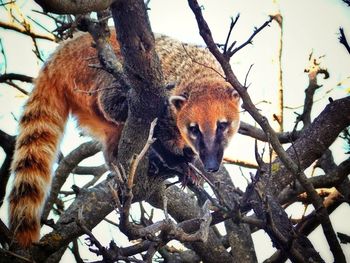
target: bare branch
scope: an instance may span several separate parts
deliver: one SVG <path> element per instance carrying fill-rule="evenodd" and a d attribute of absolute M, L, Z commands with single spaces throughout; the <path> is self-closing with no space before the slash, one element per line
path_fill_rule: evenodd
<path fill-rule="evenodd" d="M 10 174 L 10 168 L 13 155 L 15 147 L 15 136 L 12 136 L 8 134 L 1 130 L 0 131 L 0 145 L 3 149 L 6 154 L 6 156 L 0 169 L 0 207 L 2 206 L 3 202 L 6 192 L 6 188 Z"/>
<path fill-rule="evenodd" d="M 229 31 L 227 35 L 227 37 L 223 48 L 223 52 L 226 53 L 228 49 L 227 50 L 229 40 L 233 29 L 237 22 L 240 16 L 239 12 L 234 20 L 231 16 L 231 21 Z M 234 41 L 229 48 L 229 50 L 231 50 L 235 44 L 237 42 L 235 41 Z"/>
<path fill-rule="evenodd" d="M 84 263 L 84 261 L 81 257 L 79 250 L 78 240 L 76 239 L 72 241 L 72 246 L 71 251 L 74 256 L 74 258 L 76 262 L 77 263 Z"/>
<path fill-rule="evenodd" d="M 10 4 L 15 3 L 15 1 L 7 1 L 9 2 L 1 3 L 0 6 L 4 6 Z"/>
<path fill-rule="evenodd" d="M 83 14 L 88 13 L 94 11 L 101 11 L 106 9 L 113 3 L 118 2 L 118 0 L 110 0 L 106 1 L 98 0 L 87 1 L 81 0 L 75 1 L 49 0 L 35 0 L 35 2 L 39 4 L 46 12 L 50 12 L 58 14 Z"/>
<path fill-rule="evenodd" d="M 13 258 L 15 258 L 24 262 L 34 263 L 33 262 L 30 258 L 28 258 L 23 256 L 8 250 L 1 248 L 0 249 L 0 253 L 4 255 L 1 255 L 2 258 L 6 258 L 6 255 L 8 255 L 12 257 L 12 261 L 13 263 Z"/>
<path fill-rule="evenodd" d="M 339 37 L 339 42 L 344 45 L 349 54 L 350 54 L 350 48 L 349 43 L 348 43 L 345 35 L 344 30 L 341 26 L 339 29 L 340 36 Z"/>
<path fill-rule="evenodd" d="M 311 123 L 311 112 L 314 101 L 314 97 L 315 91 L 321 87 L 321 85 L 318 85 L 317 76 L 320 74 L 324 74 L 324 79 L 330 78 L 327 69 L 321 68 L 319 58 L 315 58 L 312 52 L 309 57 L 309 59 L 310 65 L 303 71 L 307 73 L 308 73 L 309 83 L 308 87 L 306 88 L 305 93 L 304 107 L 303 112 L 297 119 L 296 126 L 300 120 L 302 120 L 304 125 L 304 128 L 308 127 Z"/>
<path fill-rule="evenodd" d="M 224 161 L 229 164 L 233 164 L 244 167 L 249 168 L 255 169 L 259 167 L 258 166 L 256 163 L 249 162 L 249 161 L 233 159 L 226 157 L 224 157 Z"/>
<path fill-rule="evenodd" d="M 24 95 L 28 95 L 29 93 L 29 92 L 25 90 L 18 85 L 16 84 L 12 81 L 4 81 L 4 83 L 16 89 L 20 92 L 24 94 Z"/>
<path fill-rule="evenodd" d="M 0 51 L 2 56 L 3 56 L 4 61 L 3 65 L 4 63 L 4 72 L 6 72 L 7 68 L 7 59 L 4 48 L 3 43 L 1 37 L 0 39 Z"/>
<path fill-rule="evenodd" d="M 95 154 L 101 150 L 101 145 L 97 142 L 91 141 L 82 144 L 65 157 L 60 163 L 55 172 L 55 175 L 52 184 L 49 198 L 47 199 L 42 216 L 43 219 L 47 219 L 48 215 L 57 199 L 58 194 L 61 188 L 69 175 L 78 164 L 82 160 Z"/>
<path fill-rule="evenodd" d="M 128 184 L 127 184 L 129 189 L 132 189 L 136 172 L 137 167 L 141 160 L 145 155 L 149 148 L 153 143 L 153 142 L 157 139 L 153 138 L 154 129 L 157 123 L 157 118 L 151 122 L 150 130 L 149 133 L 148 138 L 145 145 L 139 154 L 135 156 L 131 162 L 131 166 L 130 168 L 128 180 Z"/>
<path fill-rule="evenodd" d="M 110 36 L 110 33 L 108 25 L 108 19 L 110 16 L 110 11 L 98 12 L 98 20 L 91 19 L 88 15 L 82 16 L 78 18 L 78 27 L 80 30 L 87 31 L 90 33 L 95 43 L 96 48 L 98 55 L 99 60 L 102 66 L 105 70 L 113 75 L 115 79 L 122 83 L 121 85 L 126 86 L 125 89 L 127 89 L 128 83 L 125 75 L 123 72 L 123 68 L 122 64 L 116 55 L 108 40 Z"/>
<path fill-rule="evenodd" d="M 26 28 L 18 26 L 12 23 L 8 23 L 1 21 L 0 22 L 0 26 L 1 28 L 15 31 L 29 36 L 34 39 L 43 39 L 56 42 L 56 40 L 54 36 L 52 35 L 45 35 L 37 33 L 31 31 Z"/>
<path fill-rule="evenodd" d="M 264 131 L 261 129 L 244 122 L 240 122 L 240 127 L 238 132 L 243 135 L 246 135 L 258 140 L 267 142 L 269 140 L 268 139 Z M 300 135 L 302 133 L 299 131 L 295 131 L 291 132 L 285 132 L 277 133 L 278 138 L 281 143 L 289 143 L 296 140 Z"/>
<path fill-rule="evenodd" d="M 259 28 L 255 28 L 253 34 L 243 43 L 239 46 L 235 48 L 233 48 L 232 44 L 231 46 L 228 50 L 228 51 L 224 53 L 225 57 L 229 58 L 230 57 L 231 57 L 236 53 L 247 45 L 250 44 L 252 44 L 252 41 L 257 34 L 266 27 L 270 24 L 273 18 L 271 16 L 270 19 L 263 23 Z"/>
<path fill-rule="evenodd" d="M 3 74 L 0 74 L 0 83 L 4 83 L 4 82 L 16 80 L 24 82 L 32 83 L 34 79 L 35 78 L 26 75 L 13 73 L 7 73 Z"/>
<path fill-rule="evenodd" d="M 321 175 L 312 177 L 307 180 L 316 188 L 322 188 L 333 187 L 341 184 L 350 172 L 350 159 L 347 159 L 339 165 L 325 175 Z M 293 186 L 289 186 L 281 192 L 278 197 L 279 201 L 283 204 L 294 199 L 292 198 L 300 194 L 305 191 L 303 187 L 298 183 Z"/>
<path fill-rule="evenodd" d="M 84 206 L 82 206 L 78 213 L 77 224 L 83 231 L 87 236 L 88 234 L 88 239 L 91 243 L 89 246 L 95 245 L 98 249 L 99 252 L 98 255 L 102 255 L 105 262 L 111 262 L 111 258 L 105 247 L 104 248 L 101 244 L 95 237 L 89 229 L 85 226 L 84 221 L 83 214 L 82 212 L 84 208 Z"/>
<path fill-rule="evenodd" d="M 339 232 L 337 233 L 339 240 L 340 238 L 341 243 L 346 244 L 350 243 L 350 236 Z"/>
<path fill-rule="evenodd" d="M 307 180 L 305 174 L 300 169 L 300 168 L 288 154 L 284 150 L 279 141 L 277 136 L 269 124 L 266 118 L 261 115 L 252 102 L 245 88 L 239 83 L 230 66 L 229 59 L 220 52 L 215 45 L 209 28 L 202 15 L 202 12 L 196 0 L 188 0 L 189 4 L 194 14 L 195 14 L 200 32 L 209 49 L 218 60 L 222 66 L 228 80 L 237 90 L 243 100 L 243 108 L 245 108 L 259 124 L 263 129 L 270 139 L 271 145 L 283 163 L 300 182 L 307 191 L 313 201 L 313 204 L 316 210 L 322 214 L 321 220 L 324 232 L 332 252 L 336 260 L 340 262 L 345 262 L 345 257 L 338 242 L 331 224 L 326 210 L 323 205 L 321 200 L 313 187 Z M 292 256 L 298 258 L 299 252 Z"/>

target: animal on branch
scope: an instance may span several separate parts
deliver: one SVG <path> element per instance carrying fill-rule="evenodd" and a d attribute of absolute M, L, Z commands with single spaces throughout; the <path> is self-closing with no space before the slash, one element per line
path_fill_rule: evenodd
<path fill-rule="evenodd" d="M 10 195 L 10 224 L 18 243 L 23 247 L 27 247 L 39 239 L 41 209 L 51 184 L 51 171 L 69 113 L 76 118 L 80 127 L 103 143 L 106 163 L 114 162 L 117 158 L 118 144 L 127 114 L 127 90 L 107 72 L 100 68 L 91 66 L 99 63 L 95 48 L 91 46 L 92 40 L 89 34 L 81 34 L 61 45 L 44 66 L 36 79 L 34 88 L 25 106 L 20 122 L 12 168 L 15 175 L 14 185 Z M 224 79 L 222 69 L 207 49 L 193 45 L 184 44 L 165 36 L 156 36 L 156 50 L 159 56 L 166 83 L 170 83 L 168 107 L 168 117 L 160 119 L 155 135 L 161 137 L 155 150 L 165 161 L 173 158 L 165 155 L 170 153 L 176 156 L 198 156 L 207 172 L 216 172 L 221 164 L 224 150 L 232 136 L 237 132 L 239 125 L 239 96 L 233 87 Z M 119 44 L 116 39 L 116 33 L 112 32 L 110 42 L 119 60 L 123 61 Z"/>

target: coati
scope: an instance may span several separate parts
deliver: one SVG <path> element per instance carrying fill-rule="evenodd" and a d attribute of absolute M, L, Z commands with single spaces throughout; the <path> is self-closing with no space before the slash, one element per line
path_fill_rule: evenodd
<path fill-rule="evenodd" d="M 43 67 L 35 82 L 35 86 L 25 106 L 20 122 L 15 152 L 12 164 L 12 170 L 15 175 L 13 188 L 10 195 L 10 226 L 19 244 L 26 248 L 39 239 L 40 216 L 45 198 L 50 188 L 52 167 L 68 116 L 71 113 L 77 120 L 80 126 L 103 143 L 106 160 L 117 154 L 117 148 L 124 122 L 112 117 L 118 113 L 109 114 L 106 110 L 114 106 L 102 104 L 108 102 L 98 88 L 112 85 L 113 78 L 108 72 L 88 66 L 91 64 L 98 64 L 96 50 L 91 46 L 92 40 L 89 34 L 82 34 L 60 46 Z M 169 102 L 171 106 L 171 114 L 176 125 L 171 133 L 175 137 L 169 137 L 164 143 L 165 147 L 182 154 L 183 149 L 190 149 L 199 156 L 205 170 L 209 172 L 217 171 L 222 160 L 224 148 L 239 126 L 239 96 L 232 86 L 222 77 L 222 69 L 206 48 L 181 43 L 165 36 L 156 36 L 156 50 L 159 56 L 166 83 L 175 83 L 169 94 Z M 119 44 L 116 40 L 116 33 L 112 32 L 110 41 L 118 58 L 122 59 Z"/>

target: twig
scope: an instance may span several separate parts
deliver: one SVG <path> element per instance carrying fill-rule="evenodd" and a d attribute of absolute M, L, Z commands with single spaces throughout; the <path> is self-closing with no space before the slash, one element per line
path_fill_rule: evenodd
<path fill-rule="evenodd" d="M 295 129 L 300 120 L 302 120 L 304 125 L 304 128 L 308 127 L 311 123 L 311 112 L 314 102 L 314 95 L 317 89 L 318 89 L 323 86 L 317 84 L 319 83 L 318 82 L 317 77 L 319 74 L 324 74 L 324 78 L 326 79 L 330 76 L 329 75 L 328 71 L 320 66 L 321 63 L 319 62 L 320 56 L 317 60 L 314 56 L 312 52 L 309 57 L 309 59 L 310 65 L 304 71 L 304 72 L 308 73 L 309 82 L 308 86 L 305 91 L 304 107 L 303 112 L 297 119 L 295 126 Z"/>
<path fill-rule="evenodd" d="M 240 166 L 247 168 L 251 168 L 254 169 L 258 168 L 258 165 L 255 163 L 253 163 L 249 161 L 234 159 L 232 159 L 228 157 L 224 157 L 224 159 L 223 159 L 225 163 L 232 164 Z"/>
<path fill-rule="evenodd" d="M 25 90 L 16 84 L 12 81 L 4 81 L 4 83 L 16 89 L 25 95 L 29 95 L 29 92 Z"/>
<path fill-rule="evenodd" d="M 151 123 L 148 139 L 147 139 L 146 143 L 140 153 L 134 157 L 131 163 L 128 179 L 128 184 L 127 184 L 130 190 L 132 188 L 136 171 L 137 168 L 139 163 L 155 140 L 157 139 L 153 138 L 154 129 L 157 123 L 157 119 L 154 119 Z"/>
<path fill-rule="evenodd" d="M 247 85 L 247 80 L 250 72 L 254 64 L 251 64 L 246 74 L 244 83 L 244 87 L 248 88 L 250 85 L 251 84 Z"/>
<path fill-rule="evenodd" d="M 240 16 L 239 12 L 234 20 L 231 16 L 231 21 L 229 31 L 227 35 L 227 36 L 224 46 L 223 50 L 224 54 L 227 52 L 227 48 L 228 44 L 232 31 L 238 20 Z M 236 42 L 235 40 L 228 49 L 232 49 Z"/>
<path fill-rule="evenodd" d="M 39 39 L 43 39 L 55 42 L 56 40 L 54 36 L 52 35 L 44 35 L 32 32 L 32 31 L 26 29 L 13 24 L 8 23 L 1 21 L 0 22 L 0 27 L 6 29 L 15 31 L 29 36 L 34 39 L 38 38 Z"/>
<path fill-rule="evenodd" d="M 4 6 L 10 4 L 17 2 L 15 1 L 8 1 L 10 2 L 1 3 L 0 6 Z"/>
<path fill-rule="evenodd" d="M 194 170 L 196 174 L 197 174 L 201 177 L 213 188 L 215 188 L 215 187 L 211 181 L 193 164 L 192 163 L 188 163 L 189 167 Z"/>
<path fill-rule="evenodd" d="M 224 79 L 226 78 L 221 74 L 223 73 L 221 73 L 214 68 L 203 63 L 199 62 L 189 54 L 184 44 L 182 44 L 182 46 L 186 54 L 192 61 L 192 62 L 209 69 L 214 71 L 216 73 L 221 77 Z"/>
<path fill-rule="evenodd" d="M 80 255 L 79 250 L 78 239 L 74 239 L 72 242 L 72 246 L 71 251 L 73 253 L 75 261 L 78 263 L 84 263 L 84 262 Z"/>
<path fill-rule="evenodd" d="M 350 236 L 339 232 L 337 232 L 338 238 L 340 239 L 341 243 L 346 244 L 350 243 Z"/>
<path fill-rule="evenodd" d="M 239 46 L 233 49 L 233 46 L 232 46 L 224 53 L 225 57 L 229 58 L 231 57 L 241 49 L 245 47 L 246 45 L 251 44 L 254 37 L 262 30 L 270 24 L 273 18 L 271 16 L 270 19 L 263 23 L 259 28 L 255 28 L 251 36 L 243 43 Z"/>
<path fill-rule="evenodd" d="M 90 246 L 93 245 L 95 245 L 98 249 L 99 253 L 94 252 L 97 254 L 101 253 L 100 254 L 104 257 L 102 258 L 107 262 L 111 262 L 112 259 L 109 254 L 106 248 L 103 246 L 101 244 L 92 233 L 85 225 L 84 223 L 83 212 L 84 206 L 82 206 L 78 211 L 78 217 L 76 221 L 77 224 L 82 230 L 88 236 L 91 243 Z M 91 250 L 89 250 L 93 252 L 95 251 Z"/>
<path fill-rule="evenodd" d="M 4 59 L 4 64 L 3 62 L 4 66 L 4 72 L 6 72 L 7 68 L 7 59 L 4 48 L 3 43 L 1 37 L 0 39 L 0 50 L 2 55 Z"/>
<path fill-rule="evenodd" d="M 31 18 L 33 17 L 27 16 L 30 20 L 44 30 L 51 35 L 52 34 L 51 30 L 47 29 L 45 26 L 40 23 L 35 19 Z"/>
<path fill-rule="evenodd" d="M 18 80 L 24 82 L 32 83 L 34 79 L 35 78 L 26 75 L 13 73 L 7 73 L 3 74 L 0 74 L 0 83 L 3 82 L 15 80 Z"/>
<path fill-rule="evenodd" d="M 339 42 L 344 45 L 349 54 L 350 54 L 350 48 L 349 43 L 348 43 L 345 35 L 344 30 L 341 26 L 339 29 L 340 34 L 339 38 Z"/>
<path fill-rule="evenodd" d="M 0 248 L 0 252 L 11 255 L 12 256 L 26 262 L 34 263 L 35 262 L 27 258 L 17 254 L 11 251 L 3 249 L 4 248 Z"/>

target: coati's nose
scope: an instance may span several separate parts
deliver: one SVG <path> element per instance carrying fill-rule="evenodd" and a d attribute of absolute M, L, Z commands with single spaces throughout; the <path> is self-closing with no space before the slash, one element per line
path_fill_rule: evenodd
<path fill-rule="evenodd" d="M 218 171 L 220 166 L 220 163 L 215 160 L 211 158 L 209 159 L 208 159 L 202 164 L 204 164 L 204 168 L 206 172 L 208 172 L 213 173 Z"/>

